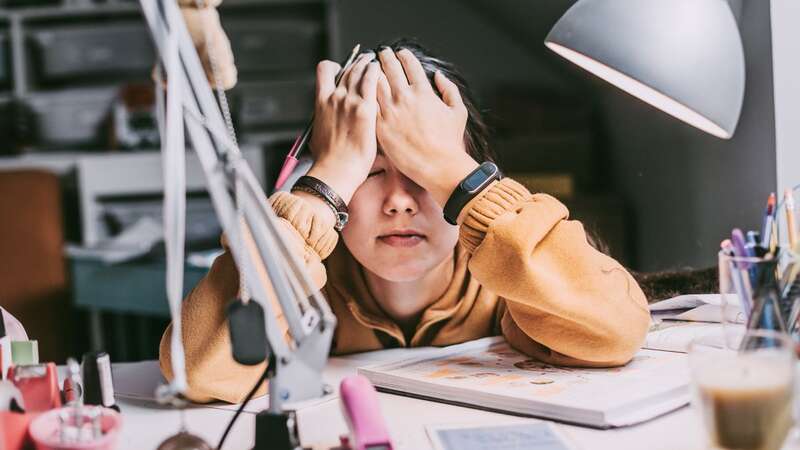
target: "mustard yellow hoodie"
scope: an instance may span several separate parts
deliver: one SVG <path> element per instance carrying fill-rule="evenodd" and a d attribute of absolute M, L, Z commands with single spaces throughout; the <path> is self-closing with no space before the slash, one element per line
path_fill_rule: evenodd
<path fill-rule="evenodd" d="M 501 333 L 516 349 L 548 363 L 576 366 L 612 366 L 626 364 L 644 341 L 650 318 L 645 297 L 634 279 L 619 263 L 590 246 L 580 222 L 568 220 L 567 207 L 546 194 L 531 195 L 523 186 L 508 177 L 490 186 L 462 210 L 459 243 L 454 254 L 454 277 L 444 294 L 424 311 L 411 339 L 407 340 L 400 327 L 384 314 L 369 291 L 361 268 L 340 241 L 333 227 L 333 215 L 320 216 L 301 198 L 288 193 L 276 193 L 269 200 L 285 226 L 287 239 L 301 252 L 316 284 L 320 287 L 338 320 L 331 352 L 341 354 L 401 346 L 445 346 Z M 202 402 L 216 400 L 239 403 L 260 376 L 264 366 L 243 366 L 232 360 L 225 308 L 238 292 L 238 273 L 228 252 L 217 259 L 207 276 L 197 285 L 184 302 L 182 316 L 190 399 Z M 165 332 L 160 345 L 160 364 L 165 377 L 171 378 L 169 339 L 171 335 L 171 325 Z"/>

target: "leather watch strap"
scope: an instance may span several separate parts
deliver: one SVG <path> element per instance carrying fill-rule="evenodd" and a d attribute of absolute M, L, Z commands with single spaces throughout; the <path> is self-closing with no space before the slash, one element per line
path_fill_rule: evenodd
<path fill-rule="evenodd" d="M 321 180 L 311 176 L 306 175 L 299 178 L 291 190 L 302 190 L 318 197 L 325 201 L 331 208 L 336 216 L 337 222 L 335 226 L 336 230 L 340 232 L 349 219 L 349 214 L 347 205 L 341 197 L 328 185 Z"/>

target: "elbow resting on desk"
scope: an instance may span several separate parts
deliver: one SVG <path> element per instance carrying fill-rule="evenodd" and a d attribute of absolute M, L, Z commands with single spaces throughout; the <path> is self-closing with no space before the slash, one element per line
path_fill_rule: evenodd
<path fill-rule="evenodd" d="M 580 222 L 569 220 L 567 208 L 551 196 L 539 194 L 529 196 L 512 181 L 504 180 L 503 188 L 509 188 L 516 200 L 507 207 L 493 211 L 490 224 L 476 242 L 469 268 L 484 286 L 504 299 L 507 306 L 500 317 L 501 332 L 515 348 L 531 356 L 553 364 L 596 367 L 622 365 L 628 362 L 644 342 L 650 321 L 646 298 L 635 280 L 618 262 L 592 247 Z M 489 216 L 481 205 L 476 205 L 482 216 Z"/>

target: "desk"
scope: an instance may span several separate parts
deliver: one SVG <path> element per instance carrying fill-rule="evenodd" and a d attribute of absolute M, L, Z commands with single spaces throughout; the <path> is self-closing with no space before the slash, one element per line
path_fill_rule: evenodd
<path fill-rule="evenodd" d="M 660 418 L 632 427 L 604 431 L 561 424 L 557 425 L 583 450 L 607 449 L 620 450 L 683 450 L 704 449 L 701 426 L 691 409 L 686 407 Z M 397 450 L 427 450 L 431 448 L 425 429 L 425 425 L 449 423 L 498 424 L 523 420 L 533 420 L 388 394 L 378 393 L 382 408 Z M 177 430 L 179 423 L 179 412 L 161 408 L 151 402 L 118 398 L 126 422 L 118 448 L 122 450 L 154 450 L 161 441 Z M 338 444 L 338 436 L 347 431 L 336 396 L 297 411 L 302 444 L 320 449 Z M 207 406 L 190 408 L 186 413 L 189 430 L 207 439 L 212 445 L 216 444 L 234 411 Z M 343 357 L 331 357 L 324 373 L 325 381 L 336 387 L 343 377 L 354 373 L 359 366 L 396 357 L 397 349 Z M 226 443 L 225 450 L 248 450 L 253 446 L 254 418 L 253 413 L 245 413 L 238 421 Z M 130 376 L 115 379 L 118 393 L 125 391 L 129 382 L 140 383 Z M 123 363 L 114 365 L 115 375 L 135 366 Z M 153 362 L 151 371 L 157 370 Z"/>

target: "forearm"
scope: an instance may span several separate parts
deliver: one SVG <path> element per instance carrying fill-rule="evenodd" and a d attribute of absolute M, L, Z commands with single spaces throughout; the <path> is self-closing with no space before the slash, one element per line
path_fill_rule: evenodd
<path fill-rule="evenodd" d="M 507 308 L 503 331 L 514 345 L 538 357 L 549 356 L 550 360 L 587 365 L 612 365 L 627 362 L 643 341 L 650 320 L 644 295 L 628 272 L 614 260 L 591 247 L 579 222 L 567 220 L 567 209 L 558 201 L 547 195 L 530 195 L 525 188 L 512 180 L 507 179 L 494 185 L 467 206 L 461 216 L 461 242 L 471 253 L 470 272 L 487 288 L 506 300 Z"/>
<path fill-rule="evenodd" d="M 235 362 L 232 357 L 226 309 L 230 301 L 237 298 L 239 290 L 239 275 L 230 252 L 226 252 L 216 260 L 209 272 L 184 300 L 182 310 L 182 341 L 185 349 L 188 389 L 187 396 L 194 401 L 202 402 L 221 400 L 234 403 L 240 401 L 257 379 L 263 370 L 263 364 L 258 366 L 244 366 Z M 327 280 L 321 260 L 328 255 L 336 244 L 337 237 L 332 224 L 325 216 L 318 216 L 312 207 L 291 194 L 282 193 L 270 199 L 279 218 L 285 241 L 304 263 L 315 288 L 320 290 Z M 163 335 L 160 347 L 160 361 L 162 371 L 167 379 L 172 379 L 170 341 L 172 330 L 171 324 Z M 286 324 L 276 299 L 272 298 L 273 310 L 279 313 L 277 319 L 286 331 Z"/>
<path fill-rule="evenodd" d="M 227 252 L 216 260 L 208 273 L 191 292 L 183 302 L 182 311 L 182 341 L 185 354 L 188 388 L 186 396 L 195 402 L 205 402 L 221 400 L 233 403 L 238 402 L 257 379 L 263 370 L 263 364 L 256 366 L 244 366 L 237 363 L 232 359 L 228 324 L 225 310 L 229 301 L 235 298 L 238 292 L 238 275 L 231 254 Z M 173 330 L 171 323 L 162 337 L 159 357 L 162 372 L 167 379 L 172 379 L 170 341 Z"/>

